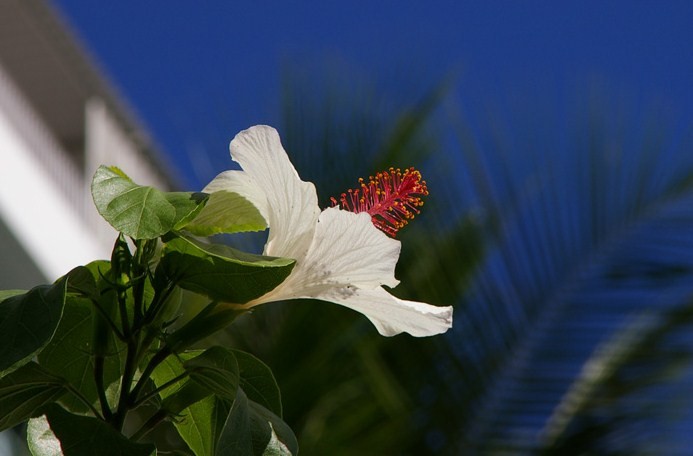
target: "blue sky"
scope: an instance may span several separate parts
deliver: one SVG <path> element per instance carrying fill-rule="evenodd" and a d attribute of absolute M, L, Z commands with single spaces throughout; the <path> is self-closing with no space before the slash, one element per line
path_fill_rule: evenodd
<path fill-rule="evenodd" d="M 166 153 L 186 178 L 185 187 L 198 188 L 219 169 L 206 168 L 200 152 L 226 154 L 228 142 L 236 132 L 256 123 L 278 123 L 280 71 L 287 62 L 340 61 L 345 67 L 385 85 L 401 83 L 403 75 L 432 84 L 454 71 L 458 76 L 455 94 L 468 112 L 481 112 L 485 103 L 550 94 L 558 101 L 587 81 L 598 79 L 610 90 L 643 103 L 655 102 L 667 107 L 677 119 L 693 120 L 693 26 L 693 1 L 574 1 L 480 2 L 448 1 L 416 2 L 389 1 L 317 2 L 297 1 L 255 2 L 217 1 L 198 2 L 171 0 L 166 2 L 66 0 L 53 0 L 89 47 L 112 80 L 140 114 Z"/>

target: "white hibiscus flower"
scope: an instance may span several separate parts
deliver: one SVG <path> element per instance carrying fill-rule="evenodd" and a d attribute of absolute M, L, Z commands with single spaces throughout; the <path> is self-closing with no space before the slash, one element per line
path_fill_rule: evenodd
<path fill-rule="evenodd" d="M 395 287 L 399 282 L 393 275 L 400 252 L 400 242 L 387 236 L 383 231 L 393 234 L 413 215 L 421 201 L 415 197 L 378 208 L 374 208 L 391 188 L 387 185 L 362 184 L 362 188 L 341 198 L 341 207 L 362 212 L 357 213 L 337 207 L 320 210 L 314 185 L 301 180 L 283 148 L 276 130 L 267 126 L 255 126 L 238 134 L 230 144 L 231 158 L 242 166 L 242 171 L 226 171 L 217 176 L 203 191 L 209 193 L 220 191 L 237 192 L 255 205 L 269 227 L 268 239 L 264 249 L 264 255 L 295 259 L 296 264 L 288 278 L 269 293 L 238 307 L 248 308 L 265 303 L 290 299 L 309 298 L 340 304 L 362 313 L 375 325 L 381 335 L 390 336 L 404 332 L 419 337 L 444 333 L 452 324 L 452 308 L 398 299 L 381 286 Z M 420 175 L 415 171 L 405 173 L 405 184 L 418 182 Z M 401 179 L 402 175 L 393 170 L 377 177 L 385 179 Z"/>

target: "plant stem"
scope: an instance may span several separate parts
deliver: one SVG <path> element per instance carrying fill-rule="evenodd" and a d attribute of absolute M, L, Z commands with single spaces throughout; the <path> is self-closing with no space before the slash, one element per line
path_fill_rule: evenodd
<path fill-rule="evenodd" d="M 97 301 L 91 300 L 94 306 L 113 332 L 114 332 L 120 341 L 126 341 L 124 336 L 117 327 L 116 325 L 110 317 L 101 307 Z"/>
<path fill-rule="evenodd" d="M 185 372 L 168 381 L 160 386 L 149 392 L 145 395 L 139 399 L 134 401 L 133 405 L 136 407 L 142 404 L 148 400 L 171 386 L 187 377 L 189 374 Z"/>
<path fill-rule="evenodd" d="M 129 321 L 128 319 L 127 308 L 126 292 L 119 288 L 116 290 L 119 309 L 123 334 L 123 335 L 126 340 L 131 338 L 132 334 Z"/>
<path fill-rule="evenodd" d="M 133 278 L 132 277 L 134 306 L 133 317 L 133 327 L 136 331 L 140 326 L 143 315 L 143 301 L 147 267 L 146 263 L 147 259 L 143 252 L 147 247 L 147 241 L 139 240 L 135 242 L 137 247 L 135 253 L 132 266 Z"/>
<path fill-rule="evenodd" d="M 132 404 L 130 400 L 130 390 L 136 369 L 136 361 L 138 357 L 139 345 L 139 333 L 130 337 L 127 344 L 127 355 L 122 378 L 120 395 L 115 415 L 113 417 L 112 424 L 119 430 L 121 430 L 127 413 Z"/>
<path fill-rule="evenodd" d="M 130 393 L 129 400 L 132 404 L 136 402 L 138 397 L 155 368 L 169 356 L 172 352 L 168 345 L 164 345 L 152 358 L 147 365 L 137 383 Z"/>
<path fill-rule="evenodd" d="M 168 282 L 168 283 L 161 294 L 158 289 L 152 302 L 145 312 L 144 319 L 144 325 L 151 323 L 156 317 L 159 311 L 163 308 L 164 304 L 171 294 L 175 288 L 175 284 L 172 282 Z"/>
<path fill-rule="evenodd" d="M 94 376 L 95 382 L 103 417 L 107 422 L 112 418 L 112 413 L 105 394 L 105 390 L 103 381 L 105 357 L 102 355 L 96 355 L 94 365 Z"/>

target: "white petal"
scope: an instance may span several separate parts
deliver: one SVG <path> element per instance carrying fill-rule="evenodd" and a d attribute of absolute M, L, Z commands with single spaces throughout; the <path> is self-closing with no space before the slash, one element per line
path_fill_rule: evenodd
<path fill-rule="evenodd" d="M 274 301 L 310 297 L 317 297 L 331 289 L 347 287 L 369 289 L 375 289 L 384 284 L 390 287 L 396 286 L 400 282 L 393 276 L 401 245 L 400 242 L 390 238 L 374 226 L 369 215 L 365 213 L 357 214 L 335 208 L 328 208 L 320 214 L 312 242 L 304 258 L 299 260 L 287 279 L 270 292 L 254 301 L 251 305 Z"/>
<path fill-rule="evenodd" d="M 267 126 L 255 126 L 238 134 L 230 144 L 231 157 L 240 164 L 244 171 L 265 194 L 268 207 L 268 223 L 270 231 L 264 254 L 268 255 L 292 258 L 301 260 L 309 247 L 320 211 L 317 202 L 317 194 L 313 184 L 301 180 L 283 148 L 277 130 Z"/>
<path fill-rule="evenodd" d="M 400 282 L 394 277 L 395 268 L 400 253 L 401 243 L 389 237 L 373 225 L 370 215 L 366 213 L 357 214 L 337 208 L 328 208 L 320 214 L 312 244 L 304 261 L 307 267 L 323 276 L 322 282 L 337 286 L 353 285 L 358 288 L 375 288 L 381 285 L 395 286 Z"/>
<path fill-rule="evenodd" d="M 393 296 L 384 289 L 380 287 L 373 290 L 365 290 L 345 287 L 340 289 L 332 289 L 317 297 L 317 299 L 333 302 L 348 307 L 365 315 L 375 326 L 380 334 L 384 336 L 393 336 L 402 332 L 406 332 L 416 337 L 430 336 L 446 332 L 452 325 L 452 307 L 441 307 L 419 302 L 402 300 Z"/>

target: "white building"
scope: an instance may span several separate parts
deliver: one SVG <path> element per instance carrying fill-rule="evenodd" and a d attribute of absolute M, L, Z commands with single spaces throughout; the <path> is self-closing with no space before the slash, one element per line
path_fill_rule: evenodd
<path fill-rule="evenodd" d="M 172 175 L 156 151 L 153 143 L 126 104 L 104 77 L 53 7 L 42 0 L 0 0 L 0 289 L 24 289 L 55 279 L 75 266 L 97 259 L 109 257 L 116 233 L 96 214 L 89 190 L 92 175 L 99 164 L 118 165 L 138 183 L 154 185 L 162 189 L 175 187 Z"/>

